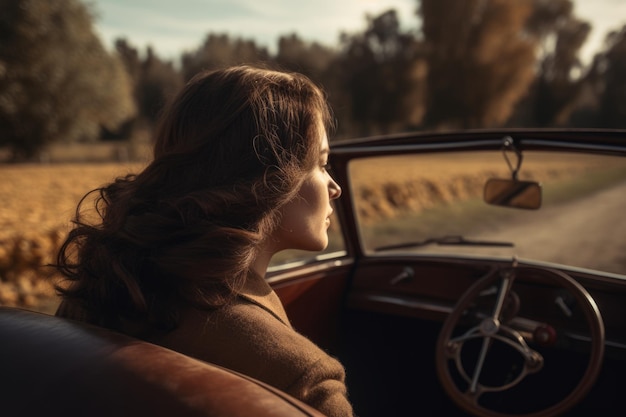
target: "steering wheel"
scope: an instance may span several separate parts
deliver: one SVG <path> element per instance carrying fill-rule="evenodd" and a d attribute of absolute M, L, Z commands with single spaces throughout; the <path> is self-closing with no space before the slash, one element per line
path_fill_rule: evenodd
<path fill-rule="evenodd" d="M 556 332 L 549 326 L 535 329 L 535 333 L 518 331 L 515 327 L 515 318 L 520 306 L 520 301 L 512 287 L 516 277 L 522 275 L 536 277 L 543 283 L 552 281 L 572 294 L 585 316 L 591 335 L 591 347 L 587 367 L 580 381 L 561 401 L 537 411 L 515 415 L 519 417 L 547 417 L 561 414 L 584 398 L 594 383 L 600 370 L 604 352 L 604 324 L 596 303 L 584 287 L 567 274 L 555 269 L 531 267 L 518 267 L 515 260 L 513 266 L 495 268 L 469 288 L 459 300 L 453 311 L 447 318 L 439 335 L 436 347 L 436 363 L 437 373 L 444 390 L 460 408 L 473 415 L 484 417 L 511 417 L 510 413 L 505 414 L 480 404 L 481 396 L 486 393 L 502 393 L 521 383 L 528 376 L 541 371 L 544 366 L 544 357 L 528 345 L 527 340 L 540 344 L 546 337 L 556 339 Z M 521 369 L 515 376 L 509 376 L 505 382 L 498 385 L 484 383 L 480 378 L 493 343 L 503 343 L 508 350 L 521 356 Z M 454 331 L 462 320 L 467 320 L 473 307 L 479 298 L 490 292 L 497 297 L 495 305 L 490 313 L 474 315 L 480 323 L 469 327 L 465 333 L 453 336 Z M 472 342 L 479 345 L 477 359 L 468 366 L 467 357 L 462 355 L 465 344 Z M 546 333 L 547 328 L 552 332 Z"/>

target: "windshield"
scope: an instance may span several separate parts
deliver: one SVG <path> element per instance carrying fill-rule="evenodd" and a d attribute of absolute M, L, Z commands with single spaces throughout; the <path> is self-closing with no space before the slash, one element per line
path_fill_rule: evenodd
<path fill-rule="evenodd" d="M 348 167 L 362 246 L 368 254 L 398 251 L 426 254 L 450 254 L 530 259 L 626 275 L 626 223 L 623 219 L 626 199 L 626 164 L 624 158 L 576 153 L 525 152 L 518 179 L 540 182 L 542 189 L 542 206 L 537 210 L 516 209 L 489 205 L 483 202 L 483 186 L 489 178 L 511 179 L 511 172 L 501 151 L 403 155 L 353 160 Z"/>

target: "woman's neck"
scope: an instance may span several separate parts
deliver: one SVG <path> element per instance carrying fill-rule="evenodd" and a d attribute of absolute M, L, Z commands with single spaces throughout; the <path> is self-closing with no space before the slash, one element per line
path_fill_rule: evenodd
<path fill-rule="evenodd" d="M 252 271 L 253 271 L 261 277 L 265 277 L 270 262 L 273 255 L 273 252 L 261 250 L 257 255 L 251 266 Z"/>

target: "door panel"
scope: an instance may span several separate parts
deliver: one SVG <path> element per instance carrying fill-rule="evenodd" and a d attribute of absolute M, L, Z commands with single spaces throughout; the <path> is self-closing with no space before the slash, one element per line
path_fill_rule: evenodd
<path fill-rule="evenodd" d="M 336 350 L 339 336 L 339 326 L 344 299 L 348 288 L 349 278 L 353 263 L 350 259 L 339 259 L 271 274 L 267 280 L 281 299 L 291 323 L 296 330 L 308 337 L 321 347 L 331 351 Z"/>

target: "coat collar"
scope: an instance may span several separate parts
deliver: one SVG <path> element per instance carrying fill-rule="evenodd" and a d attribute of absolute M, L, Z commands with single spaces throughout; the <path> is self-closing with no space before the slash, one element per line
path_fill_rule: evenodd
<path fill-rule="evenodd" d="M 291 327 L 290 323 L 281 301 L 277 295 L 264 278 L 252 271 L 249 271 L 247 278 L 243 286 L 238 292 L 239 297 L 244 299 L 259 306 L 273 315 L 278 319 L 288 326 Z"/>

